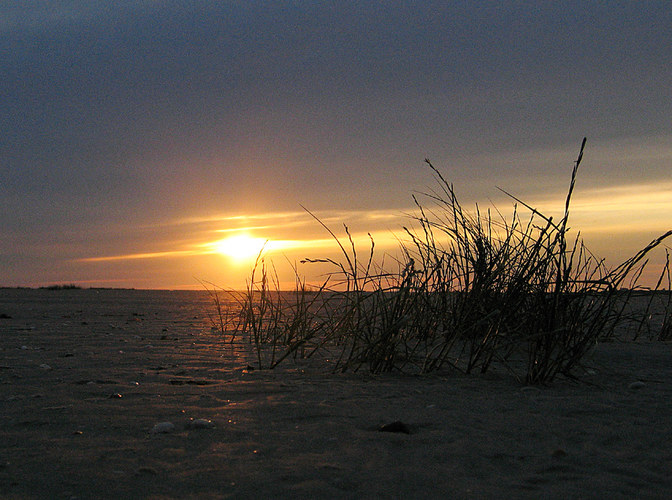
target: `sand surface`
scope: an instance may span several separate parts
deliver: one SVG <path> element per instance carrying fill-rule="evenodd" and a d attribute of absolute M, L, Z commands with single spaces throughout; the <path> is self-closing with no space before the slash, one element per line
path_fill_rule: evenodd
<path fill-rule="evenodd" d="M 254 360 L 242 345 L 231 346 L 210 328 L 208 295 L 202 293 L 100 290 L 0 290 L 0 498 L 613 498 L 669 498 L 672 493 L 672 344 L 656 342 L 599 344 L 588 363 L 591 368 L 580 383 L 561 379 L 546 387 L 524 387 L 504 373 L 473 377 L 450 373 L 416 376 L 323 373 L 311 365 L 288 364 L 276 371 L 244 370 Z M 410 433 L 378 432 L 379 425 L 397 421 L 405 423 Z M 212 420 L 213 428 L 187 428 L 191 418 Z M 172 421 L 176 430 L 168 433 L 151 433 L 154 425 Z"/>

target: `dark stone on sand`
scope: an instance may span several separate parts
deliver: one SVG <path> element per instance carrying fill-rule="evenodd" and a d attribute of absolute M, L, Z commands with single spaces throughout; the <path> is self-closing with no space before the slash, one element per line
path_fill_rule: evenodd
<path fill-rule="evenodd" d="M 110 380 L 95 380 L 84 379 L 80 380 L 73 382 L 78 385 L 96 384 L 103 385 L 112 385 L 119 384 L 119 382 L 118 381 Z"/>
<path fill-rule="evenodd" d="M 185 429 L 211 429 L 215 427 L 215 424 L 211 420 L 199 418 L 200 419 L 195 419 L 191 418 L 190 421 L 185 424 Z"/>
<path fill-rule="evenodd" d="M 379 432 L 386 432 L 401 433 L 410 434 L 411 432 L 410 427 L 406 424 L 400 421 L 395 421 L 390 423 L 381 425 L 378 429 Z"/>
<path fill-rule="evenodd" d="M 0 319 L 12 319 L 12 316 L 9 315 L 5 313 L 0 313 Z"/>
<path fill-rule="evenodd" d="M 168 421 L 164 422 L 157 423 L 150 432 L 154 434 L 164 434 L 173 432 L 175 429 L 175 425 Z"/>
<path fill-rule="evenodd" d="M 136 472 L 136 475 L 157 475 L 158 473 L 156 470 L 150 467 L 144 466 L 140 466 Z"/>
<path fill-rule="evenodd" d="M 194 385 L 201 386 L 212 385 L 216 383 L 214 381 L 190 379 L 186 380 L 172 379 L 168 381 L 172 385 Z"/>

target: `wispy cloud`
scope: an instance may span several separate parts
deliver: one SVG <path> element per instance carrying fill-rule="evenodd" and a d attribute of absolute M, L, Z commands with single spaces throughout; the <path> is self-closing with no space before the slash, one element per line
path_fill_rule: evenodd
<path fill-rule="evenodd" d="M 294 212 L 273 212 L 250 214 L 195 216 L 175 219 L 164 224 L 169 225 L 185 225 L 210 223 L 211 224 L 228 224 L 237 223 L 241 225 L 227 230 L 262 229 L 270 227 L 287 227 L 310 222 L 314 220 L 310 213 L 306 211 L 296 211 Z M 401 210 L 346 210 L 341 209 L 337 210 L 317 210 L 313 212 L 316 217 L 323 221 L 337 221 L 341 222 L 355 220 L 392 220 L 399 217 Z M 267 223 L 259 226 L 248 226 L 255 221 L 263 221 Z"/>
<path fill-rule="evenodd" d="M 253 221 L 260 221 L 294 220 L 298 218 L 307 218 L 307 213 L 299 210 L 294 212 L 274 212 L 250 214 L 237 214 L 233 215 L 227 214 L 218 214 L 203 216 L 193 216 L 175 219 L 167 222 L 165 224 L 182 225 L 209 223 L 234 223 L 246 224 Z"/>
<path fill-rule="evenodd" d="M 570 216 L 576 228 L 597 232 L 627 233 L 636 230 L 666 230 L 672 227 L 672 182 L 642 183 L 591 189 L 578 191 L 573 198 L 570 208 Z M 548 198 L 544 198 L 531 205 L 545 213 L 552 215 L 559 214 L 563 208 L 563 200 L 557 199 L 552 201 Z"/>
<path fill-rule="evenodd" d="M 204 255 L 225 254 L 221 249 L 223 240 L 218 239 L 205 242 L 193 243 L 188 249 L 130 253 L 115 255 L 89 257 L 76 259 L 77 262 L 98 262 L 149 259 L 184 258 Z M 267 239 L 264 248 L 264 255 L 271 256 L 300 253 L 305 254 L 316 251 L 326 253 L 339 250 L 333 237 L 324 238 L 288 239 Z M 397 246 L 399 239 L 390 231 L 375 231 L 368 233 L 351 233 L 353 243 L 359 248 L 367 248 L 370 244 L 372 237 L 375 242 L 376 246 L 382 250 Z M 337 236 L 349 246 L 347 234 L 336 231 Z M 260 238 L 254 238 L 258 240 L 264 241 Z M 309 255 L 300 255 L 304 257 Z"/>
<path fill-rule="evenodd" d="M 204 254 L 204 251 L 192 250 L 179 250 L 177 251 L 164 251 L 141 253 L 135 253 L 118 255 L 95 257 L 91 257 L 76 259 L 77 262 L 92 262 L 115 261 L 127 260 L 144 259 L 166 258 L 183 257 L 187 257 Z"/>
<path fill-rule="evenodd" d="M 265 254 L 272 255 L 336 251 L 337 245 L 321 226 L 307 211 L 246 214 L 185 217 L 168 222 L 163 226 L 168 234 L 172 226 L 180 235 L 179 241 L 161 243 L 161 250 L 82 258 L 79 262 L 95 262 L 151 259 L 184 258 L 221 253 L 222 236 L 244 234 L 250 237 L 266 241 Z M 658 183 L 642 183 L 581 190 L 575 194 L 570 210 L 572 226 L 584 233 L 620 235 L 635 232 L 667 230 L 672 224 L 669 215 L 672 211 L 672 182 Z M 343 225 L 354 224 L 358 227 L 350 232 L 358 248 L 368 248 L 370 232 L 378 249 L 385 251 L 397 247 L 400 239 L 404 240 L 402 225 L 413 225 L 409 215 L 418 211 L 414 208 L 403 210 L 324 210 L 313 214 L 346 242 L 347 238 Z M 564 207 L 564 198 L 548 196 L 531 201 L 530 205 L 548 215 L 559 215 Z M 506 215 L 506 205 L 498 205 L 499 209 Z"/>

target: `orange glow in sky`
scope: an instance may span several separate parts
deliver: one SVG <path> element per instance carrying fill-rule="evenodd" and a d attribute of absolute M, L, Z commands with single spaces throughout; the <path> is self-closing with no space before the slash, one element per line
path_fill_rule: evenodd
<path fill-rule="evenodd" d="M 229 257 L 235 261 L 248 261 L 256 258 L 262 251 L 267 241 L 261 238 L 253 237 L 246 234 L 239 234 L 241 235 L 232 236 L 212 243 L 213 249 L 223 255 Z"/>
<path fill-rule="evenodd" d="M 309 283 L 319 283 L 331 269 L 324 265 L 300 265 L 302 259 L 325 259 L 344 260 L 341 251 L 332 236 L 307 211 L 201 216 L 174 220 L 150 229 L 164 235 L 164 243 L 153 239 L 143 243 L 139 239 L 136 252 L 81 257 L 76 262 L 89 264 L 89 268 L 123 269 L 127 272 L 146 273 L 152 268 L 157 275 L 169 275 L 179 288 L 198 288 L 198 279 L 208 280 L 223 286 L 235 288 L 244 286 L 257 257 L 261 256 L 275 267 L 284 286 L 293 286 L 295 271 L 307 278 Z M 612 266 L 619 264 L 669 228 L 672 209 L 672 183 L 641 183 L 628 185 L 586 189 L 577 186 L 570 209 L 570 226 L 574 235 L 579 232 L 589 249 Z M 342 210 L 318 212 L 317 216 L 339 239 L 349 253 L 351 246 L 344 225 L 348 228 L 360 260 L 369 256 L 371 242 L 369 233 L 375 242 L 375 259 L 392 263 L 401 243 L 409 240 L 402 227 L 414 227 L 413 215 L 418 213 L 416 207 L 393 210 Z M 564 209 L 564 193 L 560 192 L 555 195 L 529 200 L 530 205 L 546 215 L 559 219 Z M 511 215 L 514 202 L 505 196 L 491 201 L 505 218 Z M 647 281 L 653 281 L 662 267 L 663 247 L 653 258 Z M 463 209 L 474 211 L 475 202 L 463 201 Z M 481 210 L 490 206 L 489 202 L 479 203 Z M 524 210 L 519 206 L 521 218 L 525 219 Z M 426 199 L 426 209 L 434 205 Z"/>
<path fill-rule="evenodd" d="M 568 224 L 583 236 L 588 249 L 615 267 L 672 227 L 672 136 L 670 132 L 672 59 L 669 2 L 600 2 L 582 2 L 580 9 L 558 2 L 392 2 L 383 9 L 373 2 L 122 2 L 125 7 L 110 9 L 106 2 L 0 2 L 0 93 L 2 97 L 0 157 L 0 287 L 80 283 L 88 286 L 175 289 L 200 288 L 199 279 L 227 287 L 243 287 L 261 247 L 266 265 L 272 260 L 280 281 L 293 284 L 295 270 L 314 283 L 330 271 L 325 266 L 300 264 L 303 259 L 342 259 L 341 250 L 327 230 L 299 207 L 307 207 L 351 250 L 343 224 L 347 225 L 360 261 L 368 259 L 371 233 L 375 242 L 375 258 L 393 266 L 410 215 L 417 212 L 410 195 L 438 188 L 424 160 L 427 156 L 455 190 L 463 209 L 496 207 L 506 218 L 514 203 L 496 190 L 497 185 L 556 220 L 562 215 L 566 190 L 582 137 L 588 138 Z"/>

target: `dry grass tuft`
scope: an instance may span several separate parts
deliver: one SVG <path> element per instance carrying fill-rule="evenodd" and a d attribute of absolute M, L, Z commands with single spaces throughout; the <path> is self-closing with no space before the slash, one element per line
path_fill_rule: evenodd
<path fill-rule="evenodd" d="M 572 196 L 585 145 L 584 139 L 573 169 L 562 218 L 557 222 L 507 192 L 514 202 L 512 215 L 508 218 L 498 212 L 464 211 L 452 186 L 427 159 L 438 185 L 433 192 L 413 197 L 418 211 L 409 227 L 403 228 L 409 240 L 400 243 L 400 259 L 395 261 L 392 268 L 376 261 L 373 238 L 363 261 L 346 226 L 343 240 L 311 213 L 336 242 L 343 259 L 305 259 L 304 263 L 318 262 L 332 264 L 333 270 L 318 290 L 308 290 L 295 268 L 296 284 L 294 292 L 280 292 L 277 276 L 260 253 L 245 292 L 233 295 L 239 307 L 236 315 L 223 311 L 214 286 L 212 293 L 218 312 L 217 326 L 231 335 L 246 334 L 255 349 L 259 368 L 273 368 L 289 357 L 308 357 L 317 352 L 327 352 L 335 371 L 356 371 L 364 367 L 374 373 L 397 371 L 419 374 L 447 368 L 467 373 L 485 373 L 494 366 L 504 367 L 525 384 L 548 383 L 560 374 L 573 378 L 582 360 L 599 340 L 612 338 L 616 329 L 632 319 L 626 307 L 650 252 L 672 234 L 667 232 L 612 270 L 586 249 L 578 235 L 570 239 L 568 225 Z M 667 310 L 659 338 L 672 339 L 671 299 L 667 292 Z M 658 286 L 666 278 L 670 287 L 669 257 Z M 523 206 L 531 215 L 523 220 L 518 207 Z"/>

